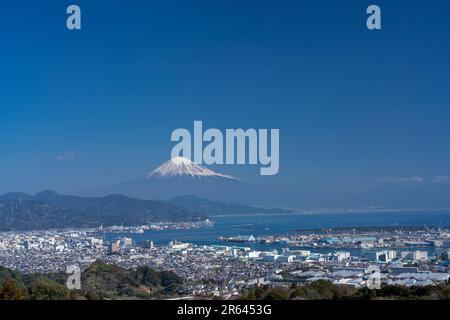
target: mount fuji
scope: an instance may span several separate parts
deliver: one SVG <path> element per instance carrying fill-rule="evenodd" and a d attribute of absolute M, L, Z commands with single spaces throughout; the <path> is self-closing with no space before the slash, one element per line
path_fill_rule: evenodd
<path fill-rule="evenodd" d="M 229 175 L 217 172 L 195 163 L 188 158 L 180 157 L 175 157 L 167 161 L 157 168 L 145 175 L 136 179 L 122 183 L 113 187 L 108 192 L 118 193 L 133 197 L 137 197 L 143 199 L 162 199 L 166 200 L 183 195 L 190 195 L 218 200 L 226 200 L 233 199 L 238 195 L 245 184 L 239 179 Z"/>

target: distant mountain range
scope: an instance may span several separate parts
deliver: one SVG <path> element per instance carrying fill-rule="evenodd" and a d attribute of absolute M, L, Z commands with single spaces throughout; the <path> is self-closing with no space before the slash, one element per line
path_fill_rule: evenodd
<path fill-rule="evenodd" d="M 167 202 L 135 199 L 121 195 L 113 195 L 90 198 L 74 196 L 62 195 L 52 191 L 44 191 L 33 196 L 21 193 L 9 193 L 0 197 L 0 230 L 36 230 L 36 229 L 93 227 L 123 224 L 128 226 L 141 225 L 156 221 L 191 221 L 207 218 L 204 215 L 193 213 Z"/>
<path fill-rule="evenodd" d="M 230 203 L 226 203 L 217 201 L 213 201 L 198 197 L 192 196 L 180 196 L 171 200 L 170 203 L 190 211 L 199 213 L 204 214 L 209 216 L 220 215 L 228 215 L 251 214 L 281 214 L 292 213 L 292 211 L 287 209 L 277 208 L 266 208 L 242 205 Z"/>
<path fill-rule="evenodd" d="M 275 213 L 288 213 L 288 210 L 259 208 L 241 205 L 224 203 L 191 196 L 178 197 L 170 201 L 148 200 L 142 200 L 117 194 L 100 197 L 83 197 L 68 195 L 63 195 L 47 190 L 33 195 L 22 193 L 8 193 L 0 197 L 0 231 L 52 229 L 57 228 L 78 228 L 117 225 L 134 226 L 146 224 L 150 222 L 171 221 L 171 222 L 204 220 L 209 216 L 228 214 Z"/>
<path fill-rule="evenodd" d="M 177 157 L 167 161 L 157 168 L 138 178 L 119 184 L 95 194 L 103 195 L 117 193 L 142 199 L 160 199 L 168 201 L 187 195 L 217 201 L 250 205 L 256 203 L 265 206 L 283 206 L 307 208 L 358 208 L 369 207 L 414 209 L 419 208 L 450 208 L 450 177 L 443 176 L 432 179 L 424 179 L 420 177 L 393 179 L 385 178 L 373 183 L 370 188 L 360 191 L 346 191 L 345 188 L 334 190 L 320 190 L 280 185 L 273 182 L 267 177 L 257 183 L 253 183 L 222 173 L 216 172 L 202 165 L 197 164 L 186 158 Z M 189 201 L 186 208 L 194 208 L 200 212 L 206 207 L 210 209 L 221 207 L 216 204 L 209 208 L 210 204 L 192 205 L 199 201 Z M 238 208 L 228 206 L 224 206 L 225 211 Z M 178 198 L 175 203 L 180 203 Z"/>

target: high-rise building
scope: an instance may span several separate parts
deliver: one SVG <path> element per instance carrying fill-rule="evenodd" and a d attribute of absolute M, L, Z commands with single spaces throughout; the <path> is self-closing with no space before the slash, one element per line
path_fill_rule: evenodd
<path fill-rule="evenodd" d="M 126 237 L 122 239 L 124 247 L 125 246 L 132 246 L 133 242 L 132 238 L 128 238 Z"/>
<path fill-rule="evenodd" d="M 120 248 L 120 240 L 115 240 L 117 241 L 112 242 L 109 247 L 109 252 L 111 253 L 115 253 L 119 252 Z"/>
<path fill-rule="evenodd" d="M 397 257 L 397 252 L 394 250 L 383 250 L 381 251 L 372 251 L 369 255 L 372 260 L 382 262 L 390 262 Z"/>

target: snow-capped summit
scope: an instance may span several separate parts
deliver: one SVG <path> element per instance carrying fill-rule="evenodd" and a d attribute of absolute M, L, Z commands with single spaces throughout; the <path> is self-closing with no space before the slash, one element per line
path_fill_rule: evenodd
<path fill-rule="evenodd" d="M 164 163 L 156 169 L 149 173 L 145 178 L 147 180 L 156 177 L 164 178 L 173 177 L 196 177 L 200 178 L 211 177 L 223 178 L 237 180 L 237 179 L 231 176 L 213 171 L 195 163 L 189 159 L 185 157 L 174 157 Z"/>
<path fill-rule="evenodd" d="M 188 158 L 182 157 L 174 157 L 146 175 L 130 180 L 109 188 L 107 193 L 121 194 L 132 197 L 144 199 L 160 199 L 167 200 L 178 196 L 187 195 L 191 195 L 216 200 L 224 200 L 231 201 L 235 199 L 235 195 L 241 197 L 245 194 L 242 190 L 246 187 L 245 183 L 239 179 L 233 177 L 222 173 L 216 172 L 206 167 L 195 163 Z"/>

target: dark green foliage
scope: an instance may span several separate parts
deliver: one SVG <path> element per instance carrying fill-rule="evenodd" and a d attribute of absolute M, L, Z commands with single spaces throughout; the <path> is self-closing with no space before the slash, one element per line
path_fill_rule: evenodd
<path fill-rule="evenodd" d="M 123 269 L 117 266 L 98 262 L 91 265 L 82 275 L 82 293 L 88 299 L 105 299 L 126 298 L 151 298 L 155 296 L 161 296 L 174 295 L 183 282 L 181 278 L 172 272 L 163 271 L 158 272 L 146 266 L 140 267 L 136 271 Z"/>
<path fill-rule="evenodd" d="M 161 286 L 165 288 L 166 289 L 164 289 L 166 293 L 175 292 L 181 285 L 183 281 L 182 280 L 179 276 L 172 272 L 164 271 L 163 270 L 160 274 L 161 282 Z"/>
<path fill-rule="evenodd" d="M 43 276 L 39 276 L 39 277 L 33 280 L 28 289 L 29 293 L 29 299 L 34 300 L 66 300 L 70 298 L 70 293 L 68 289 L 64 286 Z"/>
<path fill-rule="evenodd" d="M 161 280 L 159 274 L 159 273 L 152 269 L 147 266 L 145 266 L 137 269 L 136 276 L 137 281 L 147 286 L 154 287 L 161 285 Z"/>
<path fill-rule="evenodd" d="M 251 300 L 276 300 L 288 298 L 294 300 L 392 300 L 416 299 L 421 300 L 450 300 L 450 285 L 444 285 L 420 287 L 384 286 L 380 290 L 369 289 L 365 287 L 358 289 L 349 286 L 341 285 L 336 285 L 328 281 L 320 280 L 306 285 L 293 285 L 289 288 L 272 288 L 263 287 L 250 289 L 240 297 L 240 299 Z M 285 293 L 288 294 L 287 298 Z"/>
<path fill-rule="evenodd" d="M 8 279 L 12 279 L 18 281 L 18 282 L 22 282 L 22 274 L 21 276 L 20 272 L 14 271 L 4 267 L 0 266 L 0 287 L 1 287 L 4 281 Z"/>
<path fill-rule="evenodd" d="M 301 286 L 295 289 L 291 294 L 291 298 L 304 299 L 312 299 L 331 300 L 336 297 L 337 291 L 337 286 L 333 284 L 329 281 L 323 280 L 319 280 L 305 286 Z"/>
<path fill-rule="evenodd" d="M 42 300 L 55 300 L 78 299 L 96 300 L 103 299 L 144 299 L 174 296 L 179 287 L 183 284 L 183 279 L 172 272 L 158 272 L 146 266 L 142 267 L 135 271 L 126 269 L 113 265 L 98 262 L 93 264 L 85 271 L 82 274 L 81 282 L 82 286 L 81 290 L 69 291 L 65 285 L 68 276 L 64 274 L 49 274 L 45 275 L 39 274 L 22 276 L 20 273 L 9 270 L 5 268 L 0 268 L 0 300 L 17 300 L 21 299 Z"/>
<path fill-rule="evenodd" d="M 355 299 L 362 300 L 375 300 L 377 297 L 377 290 L 373 289 L 370 289 L 366 287 L 363 288 L 357 291 L 354 297 Z"/>
<path fill-rule="evenodd" d="M 275 289 L 270 290 L 268 294 L 264 297 L 264 300 L 288 300 L 289 298 L 289 294 L 288 290 L 279 288 L 275 288 Z"/>
<path fill-rule="evenodd" d="M 24 300 L 28 298 L 28 295 L 26 289 L 23 285 L 23 284 L 18 281 L 11 278 L 7 279 L 5 279 L 0 287 L 0 300 Z"/>
<path fill-rule="evenodd" d="M 266 296 L 268 289 L 268 287 L 264 287 L 259 287 L 252 289 L 248 290 L 245 294 L 240 297 L 240 300 L 261 300 Z"/>

